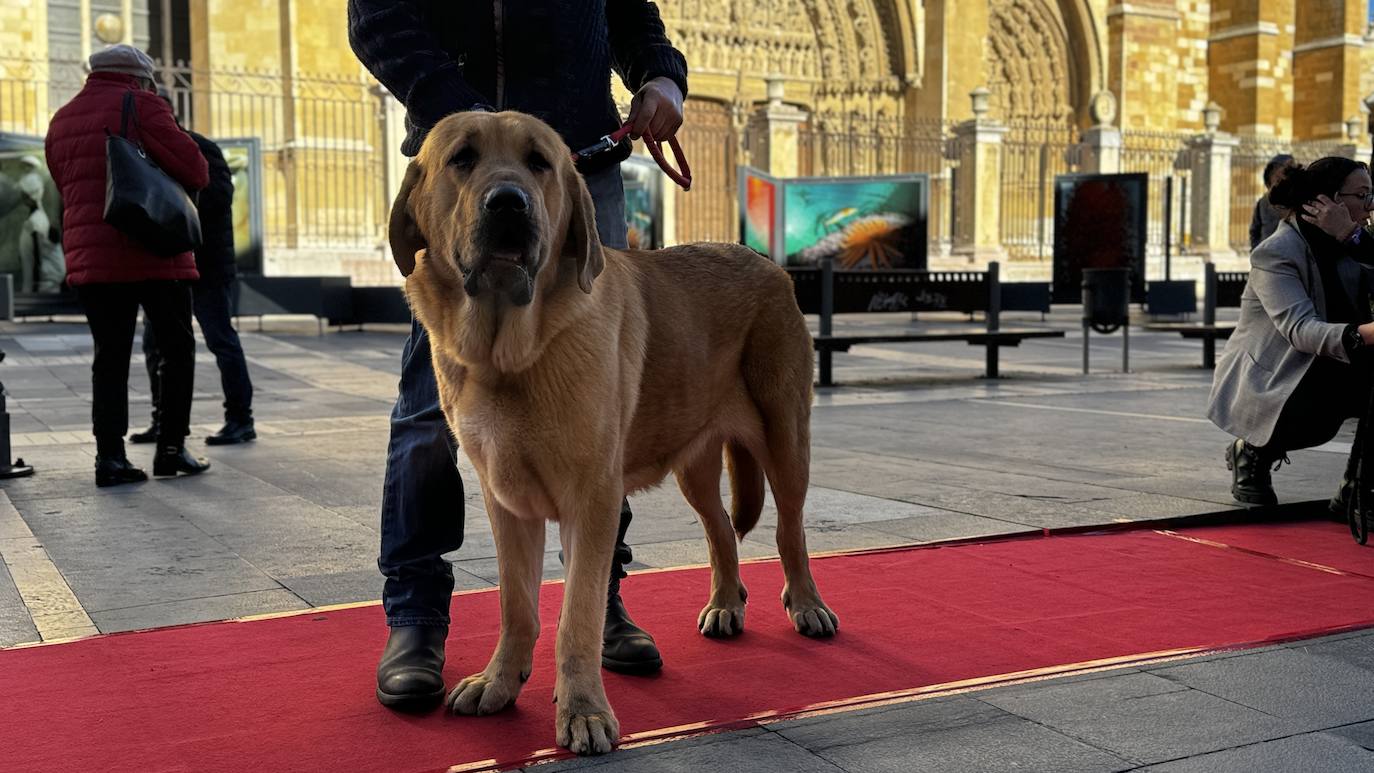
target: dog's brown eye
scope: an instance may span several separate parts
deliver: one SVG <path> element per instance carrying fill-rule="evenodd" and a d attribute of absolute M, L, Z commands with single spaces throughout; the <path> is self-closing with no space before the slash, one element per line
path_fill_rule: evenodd
<path fill-rule="evenodd" d="M 541 154 L 537 152 L 531 152 L 527 160 L 527 163 L 530 169 L 536 173 L 546 171 L 550 169 L 551 165 L 547 159 Z"/>
<path fill-rule="evenodd" d="M 477 154 L 475 150 L 470 147 L 464 147 L 457 151 L 451 158 L 449 163 L 457 168 L 466 170 L 474 167 L 477 161 Z"/>

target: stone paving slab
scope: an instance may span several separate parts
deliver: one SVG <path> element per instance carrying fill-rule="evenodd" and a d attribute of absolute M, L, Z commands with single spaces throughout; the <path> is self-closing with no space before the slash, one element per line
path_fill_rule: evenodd
<path fill-rule="evenodd" d="M 39 637 L 29 610 L 22 599 L 7 567 L 0 561 L 0 648 L 11 646 L 20 643 L 37 641 Z"/>
<path fill-rule="evenodd" d="M 993 693 L 983 699 L 1013 714 L 1056 729 L 1078 739 L 1128 759 L 1143 763 L 1168 761 L 1292 734 L 1300 729 L 1295 723 L 1150 674 L 1131 674 L 1066 685 L 1049 684 L 1028 694 L 1003 696 Z"/>
<path fill-rule="evenodd" d="M 1141 768 L 1142 773 L 1254 773 L 1258 771 L 1321 771 L 1325 773 L 1363 773 L 1374 768 L 1374 752 L 1333 733 L 1310 733 L 1216 752 L 1173 762 Z"/>

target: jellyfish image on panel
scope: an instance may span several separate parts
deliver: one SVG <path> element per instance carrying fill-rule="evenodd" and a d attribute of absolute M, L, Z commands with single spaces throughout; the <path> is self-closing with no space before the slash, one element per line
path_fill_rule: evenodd
<path fill-rule="evenodd" d="M 787 181 L 784 191 L 784 211 L 786 247 L 789 266 L 815 266 L 824 258 L 834 259 L 837 268 L 851 270 L 925 267 L 925 178 L 913 176 L 896 179 L 811 179 Z"/>

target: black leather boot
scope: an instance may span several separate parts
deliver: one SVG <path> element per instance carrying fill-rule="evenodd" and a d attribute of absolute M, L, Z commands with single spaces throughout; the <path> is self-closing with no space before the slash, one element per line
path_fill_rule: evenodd
<path fill-rule="evenodd" d="M 413 626 L 392 627 L 378 666 L 376 696 L 382 705 L 401 711 L 420 711 L 432 709 L 442 701 L 445 690 L 442 675 L 445 658 L 445 646 L 448 630 L 446 626 Z"/>
<path fill-rule="evenodd" d="M 256 434 L 253 420 L 250 418 L 245 421 L 237 420 L 228 420 L 222 428 L 216 433 L 207 437 L 205 441 L 207 445 L 224 445 L 239 444 L 251 441 L 256 438 Z"/>
<path fill-rule="evenodd" d="M 602 667 L 615 672 L 634 675 L 647 675 L 659 671 L 662 666 L 661 656 L 652 636 L 634 623 L 629 616 L 620 594 L 620 581 L 627 576 L 623 566 L 633 560 L 630 548 L 622 543 L 618 545 L 614 554 L 609 585 L 606 618 L 603 633 Z"/>
<path fill-rule="evenodd" d="M 1269 466 L 1270 461 L 1263 458 L 1259 450 L 1247 443 L 1242 439 L 1237 439 L 1227 447 L 1225 456 L 1228 470 L 1233 471 L 1232 496 L 1238 501 L 1245 504 L 1261 506 L 1277 505 L 1277 498 L 1272 485 L 1272 478 Z M 1287 458 L 1281 457 L 1274 462 L 1280 464 Z"/>
<path fill-rule="evenodd" d="M 153 472 L 154 477 L 170 477 L 178 474 L 189 475 L 199 474 L 209 469 L 210 463 L 205 459 L 192 456 L 183 446 L 164 445 L 159 447 L 154 459 Z"/>
<path fill-rule="evenodd" d="M 160 432 L 160 427 L 155 418 L 148 429 L 141 432 L 135 432 L 129 436 L 129 442 L 136 444 L 145 444 L 155 442 Z"/>
<path fill-rule="evenodd" d="M 1358 468 L 1358 456 L 1361 445 L 1358 436 L 1352 444 L 1352 450 L 1337 493 L 1329 501 L 1329 509 L 1335 520 L 1346 521 L 1348 508 L 1353 494 Z"/>
<path fill-rule="evenodd" d="M 107 487 L 129 483 L 147 481 L 147 476 L 144 471 L 133 466 L 123 455 L 116 457 L 97 457 L 95 467 L 96 486 L 101 487 Z"/>

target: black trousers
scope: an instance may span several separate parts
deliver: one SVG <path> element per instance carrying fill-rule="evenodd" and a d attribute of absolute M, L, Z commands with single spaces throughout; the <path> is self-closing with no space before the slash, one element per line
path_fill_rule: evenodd
<path fill-rule="evenodd" d="M 224 396 L 225 421 L 246 423 L 252 420 L 252 386 L 241 343 L 232 323 L 233 294 L 235 279 L 223 280 L 202 280 L 192 283 L 193 311 L 209 350 L 215 356 Z M 146 369 L 152 386 L 153 424 L 159 424 L 160 391 L 158 387 L 161 358 L 157 334 L 152 325 L 144 324 L 143 348 Z"/>
<path fill-rule="evenodd" d="M 1278 459 L 1290 451 L 1314 447 L 1332 440 L 1346 420 L 1363 416 L 1370 404 L 1371 363 L 1360 357 L 1355 364 L 1349 365 L 1324 357 L 1318 357 L 1282 409 L 1269 443 L 1258 451 L 1265 460 Z"/>
<path fill-rule="evenodd" d="M 77 287 L 77 295 L 84 308 L 95 345 L 93 372 L 93 430 L 103 454 L 122 447 L 122 438 L 128 431 L 128 374 L 139 307 L 143 309 L 159 340 L 164 364 L 157 379 L 162 408 L 161 428 L 157 444 L 181 446 L 188 433 L 194 374 L 194 338 L 191 324 L 192 298 L 189 282 L 161 280 L 144 282 L 87 284 Z"/>

